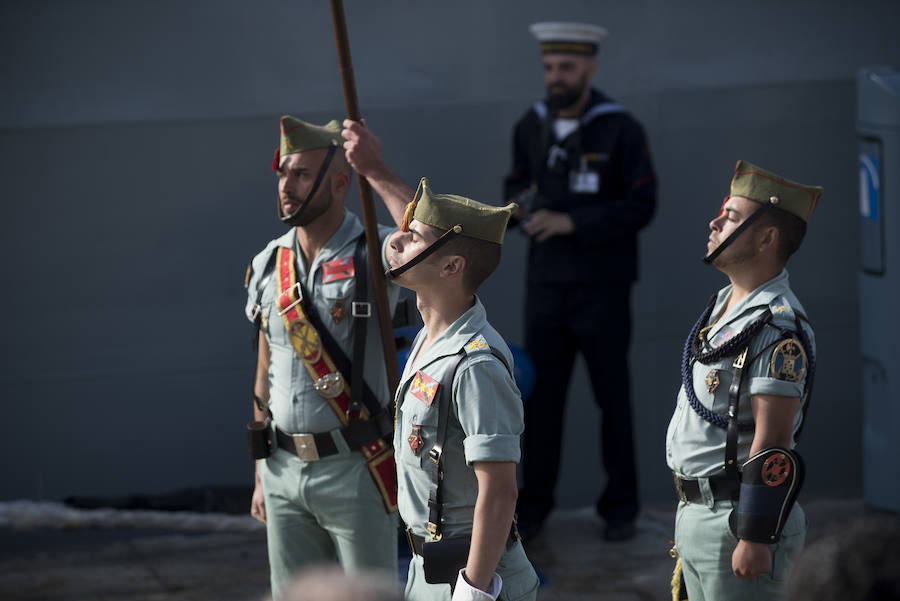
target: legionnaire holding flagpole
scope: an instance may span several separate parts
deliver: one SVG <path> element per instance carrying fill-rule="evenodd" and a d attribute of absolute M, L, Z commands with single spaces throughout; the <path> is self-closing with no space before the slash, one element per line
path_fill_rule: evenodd
<path fill-rule="evenodd" d="M 798 184 L 744 161 L 737 162 L 729 192 L 717 217 L 711 221 L 705 261 L 726 275 L 731 283 L 713 296 L 685 342 L 681 368 L 683 381 L 667 434 L 666 453 L 680 499 L 675 524 L 675 553 L 690 601 L 784 599 L 783 585 L 789 568 L 804 542 L 807 517 L 795 501 L 803 480 L 803 462 L 794 449 L 808 407 L 815 370 L 815 341 L 806 313 L 790 287 L 785 264 L 801 244 L 809 220 L 822 193 L 822 188 Z"/>
<path fill-rule="evenodd" d="M 535 390 L 527 401 L 523 465 L 523 484 L 519 501 L 519 520 L 525 540 L 536 535 L 555 504 L 554 494 L 560 463 L 565 403 L 576 353 L 582 352 L 601 415 L 600 451 L 608 482 L 595 507 L 606 523 L 604 535 L 607 540 L 630 539 L 639 505 L 631 407 L 628 353 L 630 338 L 630 289 L 637 278 L 637 233 L 651 221 L 656 205 L 656 180 L 644 130 L 625 108 L 590 86 L 596 66 L 595 55 L 607 32 L 604 28 L 584 23 L 535 23 L 530 29 L 540 43 L 547 99 L 532 106 L 514 127 L 512 169 L 504 184 L 505 198 L 523 204 L 521 231 L 530 237 L 525 312 L 525 345 L 536 366 Z"/>
<path fill-rule="evenodd" d="M 286 115 L 280 121 L 280 144 L 272 164 L 278 178 L 277 216 L 288 232 L 272 241 L 250 262 L 245 283 L 248 294 L 246 315 L 258 328 L 258 357 L 254 389 L 254 421 L 251 431 L 251 449 L 258 461 L 250 514 L 266 524 L 273 595 L 277 595 L 296 569 L 314 563 L 338 561 L 345 569 L 376 568 L 396 575 L 396 476 L 391 439 L 393 420 L 384 361 L 367 272 L 367 245 L 360 219 L 343 208 L 352 173 L 343 153 L 339 124 L 335 121 L 320 127 Z M 383 244 L 391 230 L 380 228 L 379 263 L 387 267 Z M 390 304 L 396 303 L 399 288 L 389 285 Z"/>
<path fill-rule="evenodd" d="M 415 291 L 424 326 L 415 339 L 395 397 L 397 411 L 394 444 L 397 451 L 399 506 L 412 552 L 406 591 L 407 601 L 534 600 L 539 581 L 526 556 L 513 523 L 517 491 L 516 472 L 523 422 L 522 401 L 512 376 L 512 356 L 505 342 L 487 321 L 485 310 L 475 291 L 500 262 L 501 245 L 512 206 L 498 208 L 459 196 L 434 193 L 424 177 L 415 195 L 381 160 L 380 143 L 361 122 L 344 121 L 347 158 L 382 197 L 402 230 L 391 237 L 388 276 L 399 285 Z"/>

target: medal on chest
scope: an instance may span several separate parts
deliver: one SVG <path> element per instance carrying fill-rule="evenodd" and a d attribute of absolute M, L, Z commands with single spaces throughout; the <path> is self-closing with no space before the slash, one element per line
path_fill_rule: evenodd
<path fill-rule="evenodd" d="M 411 433 L 407 439 L 410 447 L 414 455 L 418 456 L 424 444 L 424 440 L 421 434 L 421 425 L 412 425 Z"/>
<path fill-rule="evenodd" d="M 345 318 L 347 313 L 346 308 L 346 299 L 337 299 L 332 306 L 329 311 L 334 323 L 337 324 Z"/>
<path fill-rule="evenodd" d="M 717 369 L 711 369 L 707 374 L 704 381 L 708 392 L 712 395 L 718 387 L 720 382 L 719 378 L 719 374 Z"/>

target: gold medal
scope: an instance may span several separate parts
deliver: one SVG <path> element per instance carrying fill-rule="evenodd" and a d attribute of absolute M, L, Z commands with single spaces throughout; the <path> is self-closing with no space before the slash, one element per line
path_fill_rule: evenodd
<path fill-rule="evenodd" d="M 712 395 L 718 387 L 720 382 L 719 378 L 718 369 L 713 369 L 709 371 L 704 380 L 708 391 Z"/>

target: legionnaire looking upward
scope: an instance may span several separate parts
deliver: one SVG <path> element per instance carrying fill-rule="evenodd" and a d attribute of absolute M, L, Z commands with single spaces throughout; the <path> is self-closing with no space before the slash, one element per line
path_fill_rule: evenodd
<path fill-rule="evenodd" d="M 822 188 L 797 184 L 742 160 L 737 163 L 729 192 L 717 217 L 711 221 L 705 261 L 729 277 L 730 283 L 713 296 L 686 341 L 682 362 L 683 382 L 667 435 L 666 453 L 680 499 L 675 526 L 675 544 L 690 601 L 783 599 L 782 587 L 789 566 L 802 547 L 806 531 L 806 516 L 795 500 L 803 479 L 803 460 L 792 450 L 802 427 L 815 370 L 815 341 L 805 311 L 791 290 L 785 264 L 801 244 L 809 220 L 822 193 Z"/>
<path fill-rule="evenodd" d="M 639 510 L 629 382 L 630 298 L 632 284 L 637 278 L 637 232 L 651 221 L 656 205 L 656 181 L 645 134 L 640 124 L 620 105 L 589 85 L 596 68 L 595 54 L 607 31 L 594 25 L 573 23 L 536 23 L 530 29 L 540 42 L 547 98 L 531 107 L 514 127 L 512 172 L 505 179 L 504 196 L 523 205 L 521 230 L 530 237 L 525 314 L 526 348 L 536 367 L 536 386 L 526 405 L 522 488 L 519 501 L 519 519 L 524 538 L 536 535 L 555 504 L 554 493 L 559 468 L 565 403 L 576 352 L 583 353 L 597 404 L 602 413 L 600 446 L 607 484 L 595 507 L 606 522 L 605 538 L 620 541 L 633 536 L 633 522 Z"/>
<path fill-rule="evenodd" d="M 389 275 L 395 283 L 415 291 L 424 326 L 414 341 L 395 398 L 397 413 L 394 443 L 397 452 L 399 506 L 413 553 L 406 591 L 407 601 L 483 601 L 500 598 L 510 601 L 534 599 L 539 581 L 520 543 L 513 522 L 517 492 L 516 472 L 523 426 L 522 401 L 512 376 L 512 356 L 504 340 L 490 325 L 476 290 L 499 264 L 503 239 L 511 207 L 498 208 L 456 195 L 434 193 L 424 177 L 415 195 L 382 161 L 380 142 L 362 123 L 344 121 L 347 158 L 381 196 L 402 230 L 390 238 Z"/>
<path fill-rule="evenodd" d="M 297 568 L 337 560 L 346 570 L 381 569 L 396 577 L 396 475 L 390 441 L 392 422 L 382 348 L 368 295 L 366 247 L 363 228 L 358 218 L 343 207 L 352 172 L 344 156 L 338 122 L 319 127 L 287 115 L 281 119 L 281 138 L 272 166 L 278 175 L 277 215 L 289 231 L 272 241 L 253 259 L 247 273 L 247 317 L 259 327 L 257 368 L 254 389 L 254 415 L 270 438 L 262 441 L 250 514 L 266 524 L 272 588 L 275 597 Z M 395 303 L 400 289 L 388 286 L 390 302 Z M 385 241 L 391 230 L 383 227 L 379 236 Z"/>

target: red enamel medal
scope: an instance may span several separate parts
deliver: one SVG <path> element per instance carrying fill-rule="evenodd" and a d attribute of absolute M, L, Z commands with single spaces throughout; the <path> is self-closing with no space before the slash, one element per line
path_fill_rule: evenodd
<path fill-rule="evenodd" d="M 410 447 L 414 455 L 417 457 L 424 445 L 424 440 L 421 435 L 421 425 L 412 425 L 412 432 L 407 439 Z"/>

